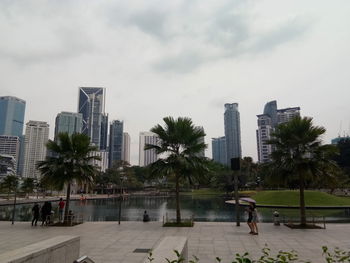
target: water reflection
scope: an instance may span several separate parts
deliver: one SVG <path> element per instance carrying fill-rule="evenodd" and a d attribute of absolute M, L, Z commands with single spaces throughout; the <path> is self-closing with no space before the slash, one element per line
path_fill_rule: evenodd
<path fill-rule="evenodd" d="M 181 205 L 182 218 L 189 218 L 194 217 L 195 221 L 232 222 L 236 219 L 235 214 L 234 205 L 224 203 L 225 199 L 221 197 L 205 196 L 181 196 Z M 122 221 L 142 221 L 143 213 L 146 209 L 152 221 L 162 221 L 164 216 L 168 215 L 169 218 L 175 218 L 175 211 L 176 205 L 174 197 L 135 196 L 124 199 L 122 203 Z M 119 200 L 115 199 L 101 200 L 97 200 L 75 201 L 71 202 L 71 208 L 76 215 L 83 215 L 85 221 L 118 221 L 118 214 Z M 325 217 L 328 222 L 350 222 L 350 209 L 335 209 L 333 210 L 307 210 L 308 216 L 318 219 Z M 31 221 L 31 211 L 33 204 L 16 205 L 16 221 Z M 281 220 L 285 219 L 286 221 L 299 219 L 299 210 L 295 209 L 278 209 L 281 216 Z M 258 208 L 259 218 L 261 222 L 272 222 L 272 216 L 274 209 L 268 208 Z M 0 206 L 0 220 L 10 220 L 12 216 L 12 206 Z M 56 215 L 58 214 L 58 203 L 53 201 L 52 205 Z M 246 215 L 243 207 L 240 212 L 242 221 L 246 220 Z"/>

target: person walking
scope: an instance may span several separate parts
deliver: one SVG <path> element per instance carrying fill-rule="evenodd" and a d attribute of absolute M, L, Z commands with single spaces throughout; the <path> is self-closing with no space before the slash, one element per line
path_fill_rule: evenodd
<path fill-rule="evenodd" d="M 37 222 L 39 218 L 40 212 L 39 206 L 38 204 L 34 204 L 33 208 L 32 209 L 33 218 L 32 221 L 31 225 L 33 226 L 33 225 L 37 226 Z"/>
<path fill-rule="evenodd" d="M 248 216 L 247 223 L 250 229 L 249 235 L 250 234 L 254 234 L 254 230 L 252 222 L 253 218 L 253 214 L 252 203 L 249 203 L 249 205 L 247 209 L 246 210 L 248 214 Z"/>
<path fill-rule="evenodd" d="M 252 232 L 253 235 L 258 235 L 258 228 L 257 224 L 258 222 L 258 218 L 257 211 L 255 203 L 251 203 L 250 206 L 251 204 L 252 214 L 252 218 L 251 222 L 253 234 Z"/>
<path fill-rule="evenodd" d="M 41 226 L 42 226 L 46 223 L 47 226 L 48 207 L 48 202 L 45 202 L 43 206 L 41 208 L 41 214 L 42 222 Z"/>
<path fill-rule="evenodd" d="M 59 211 L 59 222 L 63 222 L 63 213 L 64 211 L 65 203 L 61 197 L 60 200 L 60 201 L 58 205 Z"/>

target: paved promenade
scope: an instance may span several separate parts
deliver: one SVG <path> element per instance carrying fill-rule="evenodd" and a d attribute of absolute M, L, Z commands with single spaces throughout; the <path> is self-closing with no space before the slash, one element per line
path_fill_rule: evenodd
<path fill-rule="evenodd" d="M 16 222 L 14 226 L 7 222 L 0 222 L 0 253 L 14 249 L 58 235 L 76 235 L 81 236 L 81 255 L 88 255 L 98 263 L 141 262 L 147 255 L 143 253 L 132 253 L 137 248 L 152 248 L 159 242 L 162 237 L 170 235 L 185 236 L 189 237 L 189 256 L 194 254 L 200 258 L 200 263 L 213 263 L 216 256 L 222 257 L 224 263 L 231 261 L 235 253 L 242 253 L 246 251 L 253 255 L 261 255 L 260 250 L 267 244 L 274 252 L 280 250 L 296 250 L 303 259 L 308 259 L 315 263 L 322 262 L 321 246 L 326 245 L 331 248 L 339 247 L 350 251 L 350 224 L 328 224 L 326 230 L 321 229 L 313 230 L 292 230 L 284 226 L 277 227 L 267 223 L 259 224 L 261 233 L 257 236 L 248 235 L 248 227 L 243 223 L 241 227 L 237 227 L 232 223 L 200 223 L 196 222 L 194 228 L 163 228 L 159 222 L 144 223 L 140 222 L 121 222 L 121 226 L 114 222 L 90 222 L 74 227 L 31 227 L 29 222 Z"/>

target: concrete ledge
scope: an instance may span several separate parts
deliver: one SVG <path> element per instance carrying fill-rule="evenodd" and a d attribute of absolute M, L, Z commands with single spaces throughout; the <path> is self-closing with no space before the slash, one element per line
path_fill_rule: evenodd
<path fill-rule="evenodd" d="M 71 263 L 79 257 L 80 243 L 80 237 L 76 236 L 59 236 L 49 239 L 43 241 L 1 254 L 0 255 L 0 262 L 3 263 Z"/>
<path fill-rule="evenodd" d="M 165 236 L 161 241 L 152 251 L 152 258 L 155 259 L 151 262 L 153 263 L 162 263 L 166 262 L 166 258 L 172 261 L 177 259 L 176 253 L 175 255 L 174 250 L 177 250 L 180 254 L 183 259 L 184 257 L 184 263 L 188 263 L 188 246 L 187 237 L 179 236 Z M 145 259 L 144 263 L 149 263 L 149 259 Z"/>

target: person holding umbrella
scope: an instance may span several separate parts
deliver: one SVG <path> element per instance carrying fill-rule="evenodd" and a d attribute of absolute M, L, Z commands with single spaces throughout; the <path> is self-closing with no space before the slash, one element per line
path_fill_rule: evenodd
<path fill-rule="evenodd" d="M 258 229 L 257 225 L 258 219 L 256 207 L 256 202 L 254 199 L 248 198 L 240 198 L 241 201 L 247 202 L 249 203 L 249 207 L 247 209 L 248 214 L 248 218 L 247 223 L 251 231 L 248 233 L 254 235 L 258 235 Z"/>

